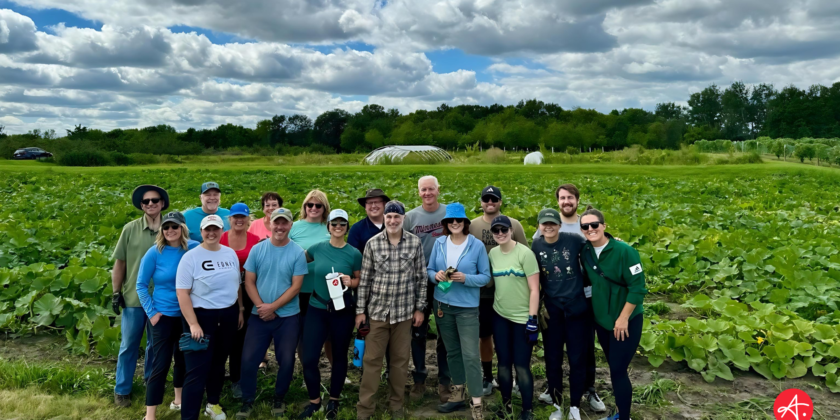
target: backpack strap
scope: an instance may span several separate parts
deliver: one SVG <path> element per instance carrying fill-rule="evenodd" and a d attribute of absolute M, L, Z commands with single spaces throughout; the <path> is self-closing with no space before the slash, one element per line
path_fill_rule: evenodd
<path fill-rule="evenodd" d="M 614 280 L 607 276 L 594 260 L 592 256 L 592 252 L 591 247 L 587 246 L 583 253 L 584 255 L 584 259 L 586 264 L 601 277 L 611 283 L 620 287 L 627 288 L 629 287 L 627 285 Z"/>

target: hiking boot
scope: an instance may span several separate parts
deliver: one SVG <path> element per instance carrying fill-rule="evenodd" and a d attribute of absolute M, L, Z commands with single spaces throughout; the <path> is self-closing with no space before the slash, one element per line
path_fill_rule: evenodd
<path fill-rule="evenodd" d="M 441 403 L 445 403 L 449 401 L 450 395 L 451 394 L 450 387 L 446 385 L 440 384 L 439 383 L 438 389 L 440 400 Z"/>
<path fill-rule="evenodd" d="M 311 401 L 304 410 L 298 417 L 299 420 L 307 419 L 313 416 L 315 413 L 323 411 L 323 406 L 319 403 L 311 403 Z"/>
<path fill-rule="evenodd" d="M 130 407 L 131 403 L 131 396 L 129 395 L 122 395 L 114 393 L 114 403 L 117 407 L 124 408 Z"/>
<path fill-rule="evenodd" d="M 513 413 L 512 403 L 509 401 L 497 407 L 495 411 L 493 412 L 493 416 L 498 419 L 513 419 L 514 411 Z"/>
<path fill-rule="evenodd" d="M 417 400 L 422 399 L 424 395 L 426 390 L 426 386 L 425 383 L 415 383 L 412 388 L 410 392 L 410 398 L 413 400 Z"/>
<path fill-rule="evenodd" d="M 339 400 L 329 400 L 326 407 L 326 411 L 325 415 L 328 420 L 336 419 L 339 411 Z"/>
<path fill-rule="evenodd" d="M 594 388 L 590 388 L 584 395 L 583 399 L 589 403 L 591 409 L 599 413 L 604 412 L 607 410 L 605 405 L 600 398 Z"/>
<path fill-rule="evenodd" d="M 210 404 L 208 403 L 205 408 L 204 414 L 210 417 L 211 420 L 226 420 L 226 415 L 222 408 L 219 404 Z"/>
<path fill-rule="evenodd" d="M 284 397 L 275 395 L 273 404 L 272 415 L 276 418 L 280 418 L 284 417 L 286 408 L 284 401 Z"/>
<path fill-rule="evenodd" d="M 481 403 L 474 405 L 471 400 L 470 405 L 470 409 L 472 417 L 473 420 L 484 420 L 484 418 L 482 408 L 483 408 Z"/>
<path fill-rule="evenodd" d="M 243 420 L 248 418 L 253 410 L 253 402 L 244 402 L 237 413 L 236 412 L 235 418 L 239 420 Z"/>
<path fill-rule="evenodd" d="M 466 397 L 464 385 L 452 385 L 450 388 L 449 398 L 445 403 L 438 405 L 438 411 L 442 413 L 449 413 L 460 410 L 465 409 L 465 399 Z"/>
<path fill-rule="evenodd" d="M 524 410 L 520 412 L 518 419 L 519 420 L 535 420 L 535 418 L 534 414 L 532 410 Z"/>
<path fill-rule="evenodd" d="M 396 420 L 401 420 L 405 419 L 405 411 L 404 407 L 399 409 L 390 411 L 390 413 L 391 419 Z"/>

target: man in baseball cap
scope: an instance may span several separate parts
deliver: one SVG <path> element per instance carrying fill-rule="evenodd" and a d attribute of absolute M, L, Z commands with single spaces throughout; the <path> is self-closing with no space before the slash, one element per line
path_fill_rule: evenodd
<path fill-rule="evenodd" d="M 390 201 L 389 197 L 379 188 L 375 188 L 367 190 L 365 196 L 357 199 L 360 205 L 364 207 L 367 217 L 353 224 L 348 233 L 347 243 L 363 253 L 366 244 L 372 237 L 384 230 L 384 204 Z"/>
<path fill-rule="evenodd" d="M 494 378 L 492 364 L 494 350 L 493 346 L 494 288 L 491 281 L 491 284 L 480 289 L 479 313 L 479 327 L 480 349 L 483 377 L 483 396 L 490 396 L 494 389 L 498 387 Z M 483 214 L 472 220 L 469 227 L 469 233 L 482 241 L 488 253 L 499 244 L 494 239 L 491 230 L 491 223 L 496 217 L 501 215 L 502 199 L 502 192 L 497 186 L 489 185 L 481 190 L 480 203 Z M 513 230 L 513 240 L 527 246 L 528 242 L 521 223 L 515 219 L 508 218 Z"/>
<path fill-rule="evenodd" d="M 203 219 L 209 215 L 216 215 L 220 217 L 223 223 L 222 231 L 226 231 L 230 229 L 228 219 L 230 212 L 228 209 L 220 207 L 221 199 L 221 190 L 219 184 L 215 182 L 204 182 L 200 188 L 200 194 L 201 206 L 183 212 L 190 235 L 190 239 L 202 242 L 200 231 L 200 225 Z"/>

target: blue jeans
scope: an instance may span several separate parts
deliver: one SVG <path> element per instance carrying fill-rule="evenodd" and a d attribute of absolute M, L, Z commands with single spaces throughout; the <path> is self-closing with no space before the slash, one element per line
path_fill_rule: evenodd
<path fill-rule="evenodd" d="M 146 331 L 147 341 L 144 364 L 144 381 L 147 381 L 152 371 L 153 358 L 151 325 L 148 321 L 147 315 L 142 307 L 129 307 L 122 310 L 121 331 L 121 341 L 116 370 L 116 384 L 113 392 L 119 395 L 130 395 L 137 362 L 139 355 L 139 350 L 145 327 Z"/>

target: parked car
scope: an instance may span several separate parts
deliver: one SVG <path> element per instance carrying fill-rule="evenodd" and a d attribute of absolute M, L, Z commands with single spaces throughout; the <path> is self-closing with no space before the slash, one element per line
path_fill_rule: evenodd
<path fill-rule="evenodd" d="M 30 147 L 26 148 L 19 149 L 14 152 L 14 159 L 34 159 L 49 158 L 53 157 L 53 154 L 42 149 L 35 147 Z"/>

